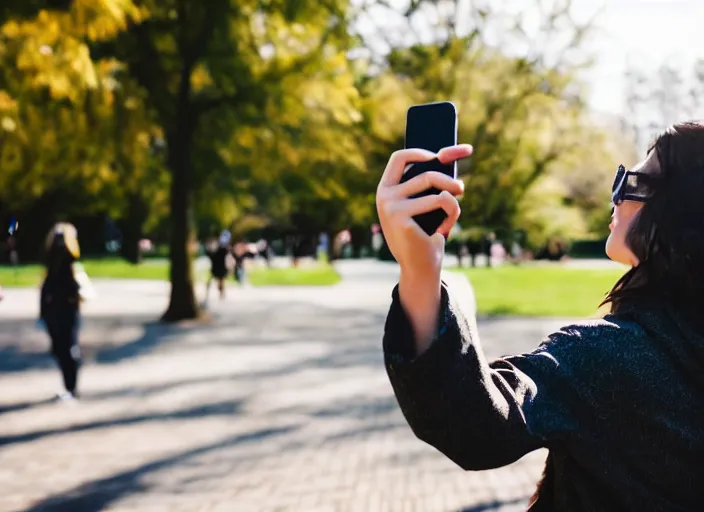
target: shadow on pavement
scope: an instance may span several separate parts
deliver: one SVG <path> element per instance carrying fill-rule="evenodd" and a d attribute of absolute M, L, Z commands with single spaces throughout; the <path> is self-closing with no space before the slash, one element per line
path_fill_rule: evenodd
<path fill-rule="evenodd" d="M 152 412 L 147 414 L 113 418 L 76 424 L 60 428 L 40 430 L 14 435 L 0 436 L 0 447 L 12 444 L 30 442 L 48 436 L 88 431 L 109 427 L 133 425 L 152 421 L 173 420 L 214 416 L 228 416 L 238 414 L 242 406 L 242 401 L 233 401 L 230 400 L 201 405 L 188 409 L 159 413 Z"/>
<path fill-rule="evenodd" d="M 192 343 L 193 348 L 222 346 L 233 347 L 244 345 L 269 346 L 315 338 L 320 339 L 322 334 L 326 338 L 333 333 L 335 338 L 341 338 L 338 331 L 342 325 L 345 331 L 341 337 L 357 336 L 361 339 L 380 339 L 379 325 L 383 325 L 384 316 L 363 310 L 326 308 L 318 305 L 304 305 L 294 302 L 282 302 L 262 308 L 242 311 L 238 314 L 219 315 L 214 312 L 212 322 L 177 325 L 148 322 L 143 323 L 144 331 L 138 338 L 123 344 L 108 347 L 94 342 L 87 349 L 88 361 L 92 360 L 100 364 L 115 364 L 151 353 L 167 343 L 177 343 L 180 349 L 188 348 L 189 340 L 198 339 L 200 343 Z M 277 326 L 277 335 L 273 336 L 269 334 L 273 325 Z M 90 319 L 94 326 L 100 325 L 101 319 Z M 224 336 L 218 333 L 232 331 L 232 335 Z M 288 320 L 281 321 L 283 311 Z"/>
<path fill-rule="evenodd" d="M 462 509 L 456 512 L 517 512 L 524 511 L 530 498 L 522 498 L 520 499 L 516 499 L 505 501 L 500 501 L 496 500 L 492 502 L 485 503 L 467 508 Z"/>
<path fill-rule="evenodd" d="M 35 407 L 48 404 L 53 402 L 53 399 L 50 398 L 46 399 L 9 404 L 8 405 L 0 404 L 0 414 L 7 413 L 16 412 L 26 410 Z"/>
<path fill-rule="evenodd" d="M 45 351 L 29 351 L 24 347 L 19 346 L 21 341 L 18 339 L 18 345 L 0 347 L 0 373 L 14 373 L 37 369 L 42 369 L 54 367 L 55 363 L 49 352 L 49 344 L 48 339 L 46 344 Z"/>
<path fill-rule="evenodd" d="M 59 495 L 49 497 L 27 509 L 25 512 L 96 512 L 104 509 L 114 502 L 125 496 L 149 490 L 149 486 L 146 482 L 146 477 L 151 473 L 163 470 L 171 466 L 185 463 L 190 459 L 215 451 L 249 443 L 257 443 L 289 432 L 296 427 L 282 427 L 278 428 L 263 429 L 238 435 L 154 461 L 120 473 L 84 484 Z"/>
<path fill-rule="evenodd" d="M 184 328 L 177 325 L 165 324 L 157 322 L 146 322 L 142 324 L 144 330 L 142 335 L 136 339 L 124 344 L 103 348 L 97 347 L 93 357 L 94 361 L 100 364 L 111 364 L 118 363 L 124 360 L 135 358 L 153 351 L 165 342 L 176 339 L 178 335 L 191 330 L 191 328 Z"/>
<path fill-rule="evenodd" d="M 357 368 L 361 375 L 384 375 L 381 337 L 385 314 L 363 309 L 344 309 L 285 301 L 263 307 L 244 305 L 232 314 L 215 317 L 211 323 L 184 326 L 158 324 L 145 317 L 107 318 L 88 318 L 85 323 L 85 351 L 87 364 L 99 367 L 133 361 L 150 354 L 178 352 L 197 362 L 199 350 L 224 347 L 223 356 L 237 358 L 240 351 L 269 348 L 267 354 L 285 350 L 289 344 L 315 345 L 309 352 L 292 350 L 284 357 L 264 361 L 263 366 L 234 365 L 218 375 L 180 375 L 176 371 L 168 382 L 120 383 L 117 387 L 99 391 L 83 390 L 82 397 L 88 403 L 134 396 L 150 398 L 149 402 L 159 399 L 158 395 L 177 389 L 187 395 L 187 387 L 208 384 L 236 389 L 238 384 L 257 383 L 254 387 L 240 388 L 245 398 L 223 400 L 170 411 L 125 411 L 122 416 L 79 422 L 71 425 L 39 429 L 0 437 L 0 446 L 28 442 L 49 437 L 159 421 L 231 416 L 238 421 L 246 414 L 245 404 L 250 398 L 262 400 L 269 394 L 283 390 L 293 397 L 269 404 L 262 416 L 269 428 L 242 433 L 146 463 L 73 488 L 34 504 L 28 511 L 98 511 L 132 495 L 150 491 L 160 480 L 157 475 L 176 466 L 198 465 L 200 456 L 244 445 L 257 450 L 273 439 L 277 453 L 312 441 L 309 437 L 287 439 L 287 433 L 300 433 L 303 425 L 315 425 L 315 444 L 336 448 L 340 443 L 399 428 L 409 429 L 399 412 L 395 398 L 382 388 L 383 380 L 379 379 L 379 387 L 339 396 L 333 384 L 317 400 L 299 401 L 295 395 L 304 388 L 325 387 L 336 379 L 355 378 Z M 5 347 L 0 346 L 0 371 L 15 371 L 53 364 L 52 358 L 29 351 L 48 344 L 45 333 L 35 334 L 27 345 L 19 336 L 16 340 L 6 334 L 7 322 L 2 322 L 0 341 L 9 340 L 14 354 L 9 363 L 1 359 Z M 213 476 L 215 471 L 233 472 L 233 454 L 222 453 L 223 465 L 206 464 L 198 477 L 202 481 Z M 509 506 L 524 504 L 526 499 L 509 502 L 494 502 L 465 509 L 460 512 L 507 511 Z M 20 411 L 40 404 L 40 402 L 0 405 L 0 413 Z M 14 333 L 30 332 L 32 321 L 10 322 Z M 166 479 L 169 492 L 182 492 L 170 476 Z M 125 327 L 140 329 L 123 337 L 113 334 Z M 255 455 L 237 453 L 236 463 L 246 459 Z M 291 417 L 304 422 L 292 425 Z"/>
<path fill-rule="evenodd" d="M 219 316 L 215 313 L 211 322 L 182 325 L 155 322 L 153 317 L 144 315 L 123 317 L 108 316 L 84 318 L 80 336 L 83 355 L 85 363 L 116 364 L 149 354 L 170 343 L 184 344 L 183 339 L 210 335 L 223 330 L 233 330 L 232 337 L 220 335 L 206 340 L 209 346 L 235 346 L 244 344 L 273 345 L 304 339 L 314 331 L 319 338 L 322 333 L 333 332 L 343 323 L 348 331 L 365 330 L 357 335 L 379 337 L 379 317 L 367 311 L 345 310 L 308 305 L 292 302 L 283 302 L 263 308 Z M 50 340 L 45 332 L 36 327 L 36 321 L 32 319 L 4 320 L 0 321 L 0 373 L 13 373 L 55 367 L 55 363 L 49 352 Z M 113 340 L 123 328 L 140 328 L 141 333 L 137 338 L 124 342 Z M 275 322 L 273 320 L 286 311 L 290 321 L 280 327 L 278 336 L 272 337 L 265 335 Z M 308 312 L 298 317 L 316 321 L 314 325 L 301 321 L 295 322 L 298 310 Z M 316 310 L 315 316 L 311 316 L 310 310 Z M 203 344 L 193 344 L 200 349 Z"/>

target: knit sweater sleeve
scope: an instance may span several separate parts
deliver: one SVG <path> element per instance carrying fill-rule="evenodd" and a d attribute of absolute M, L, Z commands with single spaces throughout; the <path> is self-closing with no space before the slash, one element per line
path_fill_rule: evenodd
<path fill-rule="evenodd" d="M 417 437 L 435 447 L 465 470 L 491 469 L 512 463 L 527 453 L 567 436 L 575 427 L 575 408 L 581 400 L 568 371 L 572 364 L 561 365 L 561 361 L 569 359 L 575 342 L 585 333 L 577 327 L 569 327 L 552 334 L 533 352 L 488 362 L 484 356 L 473 320 L 452 299 L 447 287 L 443 285 L 437 334 L 427 350 L 416 358 L 412 328 L 398 297 L 398 287 L 394 288 L 392 305 L 386 320 L 383 342 L 386 369 L 402 412 Z"/>

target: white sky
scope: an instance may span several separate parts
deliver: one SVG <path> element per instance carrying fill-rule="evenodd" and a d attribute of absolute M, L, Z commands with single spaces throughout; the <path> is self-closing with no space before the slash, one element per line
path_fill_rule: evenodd
<path fill-rule="evenodd" d="M 666 59 L 671 59 L 683 65 L 687 74 L 696 57 L 704 57 L 704 45 L 701 37 L 704 33 L 704 0 L 573 0 L 575 12 L 588 15 L 602 9 L 596 21 L 600 31 L 592 40 L 590 47 L 595 53 L 596 61 L 594 67 L 586 76 L 591 86 L 590 103 L 595 110 L 616 114 L 621 113 L 623 106 L 623 73 L 628 59 L 645 69 L 653 71 Z"/>

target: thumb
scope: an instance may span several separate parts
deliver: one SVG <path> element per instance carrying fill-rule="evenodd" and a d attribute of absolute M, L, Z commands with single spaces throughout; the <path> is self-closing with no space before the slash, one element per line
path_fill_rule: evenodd
<path fill-rule="evenodd" d="M 440 232 L 436 232 L 429 238 L 431 238 L 431 242 L 436 249 L 440 250 L 444 250 L 446 242 L 445 236 L 441 233 Z"/>

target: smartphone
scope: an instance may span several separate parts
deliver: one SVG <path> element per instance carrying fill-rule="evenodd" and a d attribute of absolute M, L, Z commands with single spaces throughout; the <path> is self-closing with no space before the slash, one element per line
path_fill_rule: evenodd
<path fill-rule="evenodd" d="M 452 102 L 445 101 L 411 106 L 408 110 L 406 121 L 405 148 L 420 148 L 435 152 L 445 147 L 457 145 L 457 124 L 458 119 L 456 107 Z M 401 180 L 402 183 L 427 171 L 437 171 L 457 179 L 457 163 L 442 164 L 439 160 L 435 159 L 431 161 L 414 163 L 406 170 Z M 447 217 L 443 209 L 439 209 L 413 217 L 415 221 L 428 235 L 432 235 Z M 440 194 L 439 190 L 431 188 L 411 197 L 415 198 L 433 194 Z"/>

